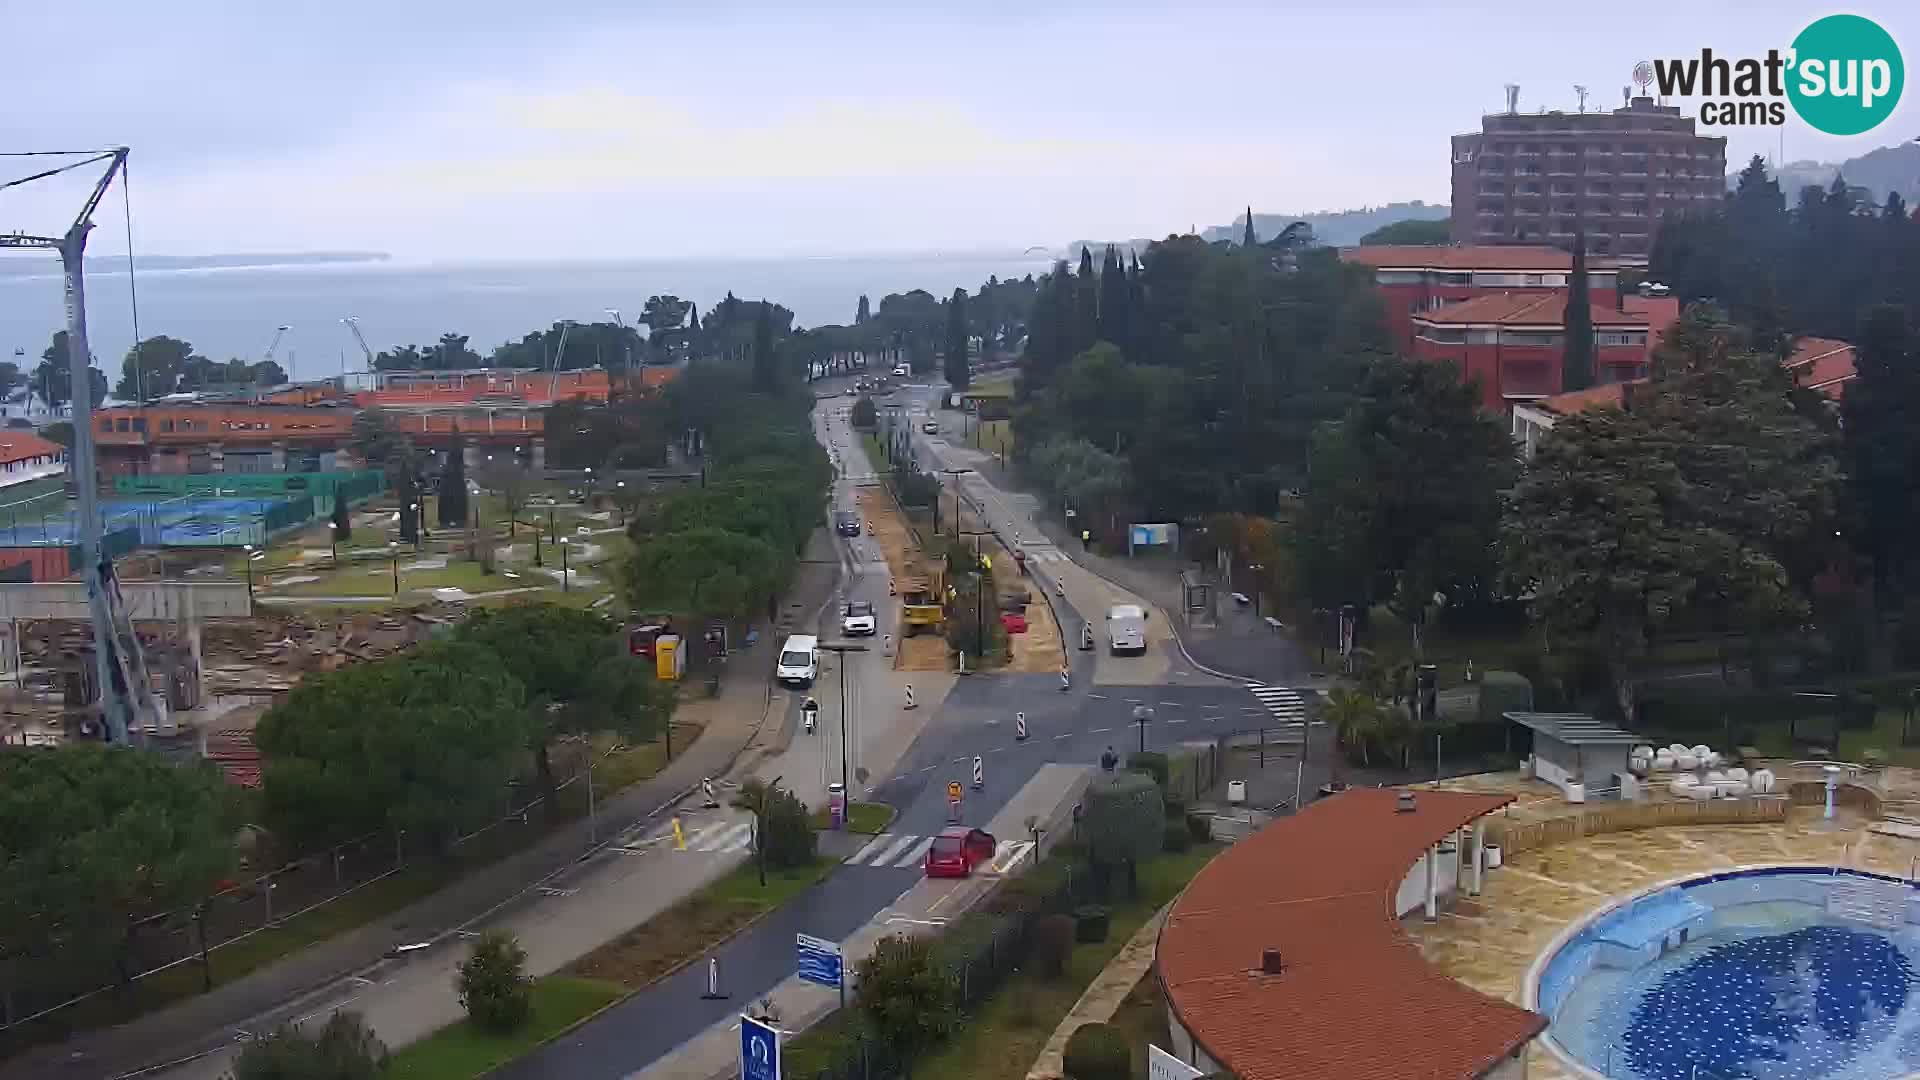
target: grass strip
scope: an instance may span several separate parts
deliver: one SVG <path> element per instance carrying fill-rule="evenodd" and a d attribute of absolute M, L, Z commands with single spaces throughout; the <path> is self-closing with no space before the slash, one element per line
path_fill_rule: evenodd
<path fill-rule="evenodd" d="M 627 992 L 620 986 L 592 979 L 555 975 L 534 980 L 531 986 L 532 1016 L 519 1029 L 503 1035 L 484 1031 L 463 1020 L 446 1027 L 394 1054 L 387 1075 L 394 1080 L 471 1080 L 521 1056 L 556 1037 L 621 999 Z"/>

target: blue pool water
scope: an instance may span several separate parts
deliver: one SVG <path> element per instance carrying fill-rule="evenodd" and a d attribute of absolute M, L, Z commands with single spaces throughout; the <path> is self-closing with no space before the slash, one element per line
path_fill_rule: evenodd
<path fill-rule="evenodd" d="M 1564 1052 L 1613 1080 L 1886 1080 L 1920 1071 L 1920 959 L 1920 894 L 1904 882 L 1814 869 L 1773 869 L 1714 875 L 1641 897 L 1592 921 L 1567 939 L 1544 965 L 1537 986 L 1538 1008 L 1551 1019 L 1549 1035 Z M 1880 903 L 1875 917 L 1829 912 L 1829 896 L 1837 890 L 1868 890 Z"/>

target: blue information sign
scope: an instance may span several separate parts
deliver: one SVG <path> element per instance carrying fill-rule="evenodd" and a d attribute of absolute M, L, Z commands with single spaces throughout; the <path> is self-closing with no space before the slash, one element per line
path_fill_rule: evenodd
<path fill-rule="evenodd" d="M 802 980 L 831 988 L 840 988 L 842 984 L 842 956 L 838 943 L 799 933 L 796 938 L 797 946 L 797 974 Z"/>
<path fill-rule="evenodd" d="M 741 1018 L 741 1047 L 740 1080 L 781 1080 L 779 1031 L 767 1023 L 754 1019 L 743 1014 Z"/>

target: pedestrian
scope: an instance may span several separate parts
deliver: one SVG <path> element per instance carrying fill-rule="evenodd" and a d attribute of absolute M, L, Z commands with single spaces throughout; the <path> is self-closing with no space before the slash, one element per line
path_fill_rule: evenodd
<path fill-rule="evenodd" d="M 1110 744 L 1101 755 L 1100 764 L 1103 771 L 1111 773 L 1116 770 L 1119 758 Z"/>

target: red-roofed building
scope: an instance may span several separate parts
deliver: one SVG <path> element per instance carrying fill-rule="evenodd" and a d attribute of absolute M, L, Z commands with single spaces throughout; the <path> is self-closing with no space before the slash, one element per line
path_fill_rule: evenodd
<path fill-rule="evenodd" d="M 1413 316 L 1446 305 L 1495 294 L 1546 294 L 1567 291 L 1572 259 L 1568 251 L 1546 246 L 1470 246 L 1466 247 L 1382 245 L 1341 249 L 1342 260 L 1371 267 L 1385 308 L 1388 333 L 1402 355 L 1413 355 Z M 1589 294 L 1594 307 L 1616 305 L 1616 272 L 1610 261 L 1589 259 Z"/>
<path fill-rule="evenodd" d="M 0 492 L 14 486 L 64 474 L 67 468 L 65 448 L 29 431 L 14 429 L 0 430 Z"/>
<path fill-rule="evenodd" d="M 1845 383 L 1857 377 L 1855 349 L 1851 344 L 1833 339 L 1807 337 L 1796 340 L 1794 351 L 1784 363 L 1802 387 L 1818 391 L 1836 401 L 1843 399 Z"/>
<path fill-rule="evenodd" d="M 1485 408 L 1506 414 L 1515 402 L 1535 400 L 1559 393 L 1564 385 L 1566 292 L 1562 291 L 1489 294 L 1414 315 L 1411 357 L 1421 361 L 1454 363 L 1465 379 L 1478 380 Z M 1591 305 L 1596 382 L 1615 383 L 1647 376 L 1652 336 L 1649 315 L 1644 311 L 1621 310 L 1611 303 Z"/>

